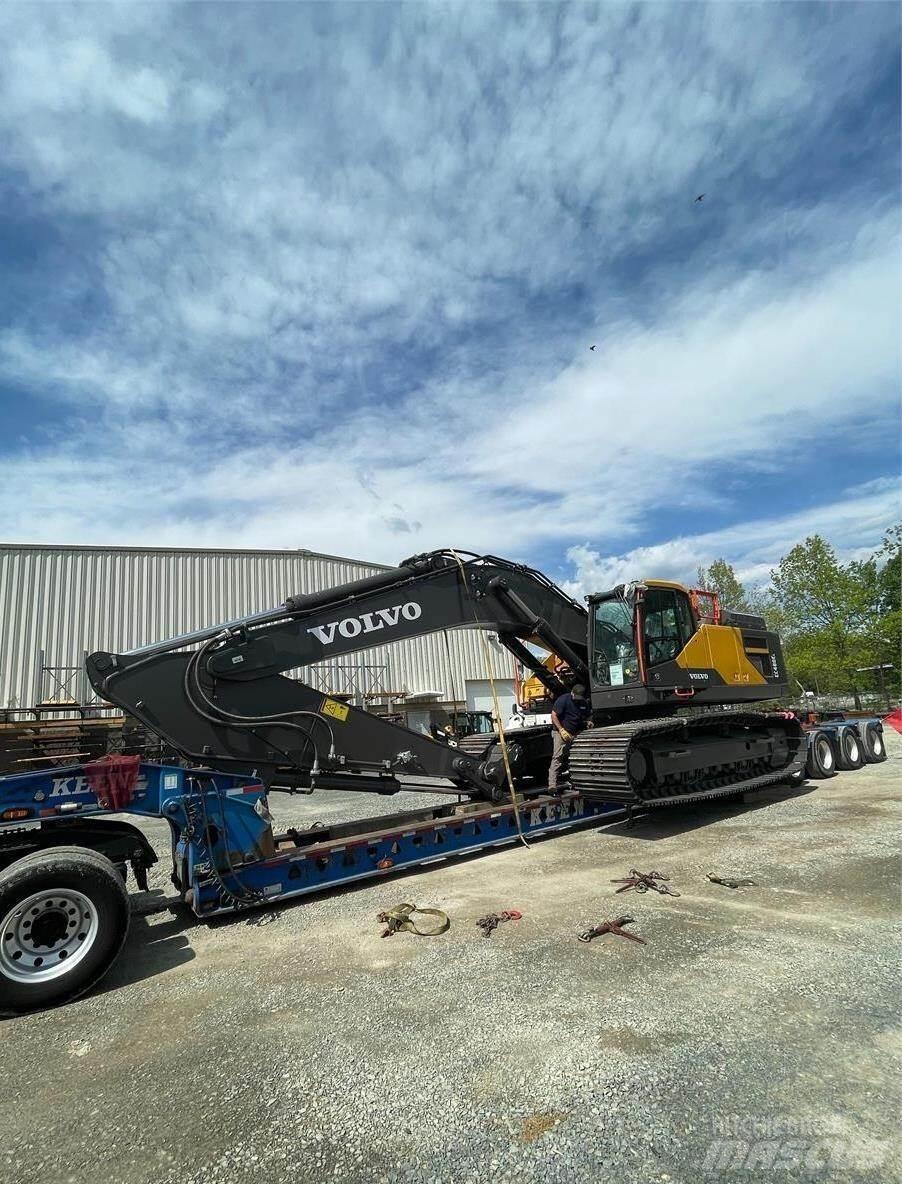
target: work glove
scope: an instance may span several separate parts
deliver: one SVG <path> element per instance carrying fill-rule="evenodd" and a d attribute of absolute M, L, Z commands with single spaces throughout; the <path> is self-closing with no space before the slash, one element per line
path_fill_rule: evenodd
<path fill-rule="evenodd" d="M 567 743 L 572 742 L 575 736 L 563 728 L 559 728 L 559 733 L 562 739 Z"/>

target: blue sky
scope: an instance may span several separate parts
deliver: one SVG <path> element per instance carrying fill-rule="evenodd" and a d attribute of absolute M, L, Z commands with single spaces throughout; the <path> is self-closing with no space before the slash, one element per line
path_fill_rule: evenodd
<path fill-rule="evenodd" d="M 848 555 L 869 551 L 899 514 L 899 318 L 900 18 L 897 4 L 386 5 L 3 5 L 0 21 L 0 510 L 5 540 L 146 545 L 301 547 L 389 562 L 447 544 L 528 560 L 583 589 L 645 574 L 685 576 L 721 554 L 756 581 L 798 540 L 818 529 Z"/>

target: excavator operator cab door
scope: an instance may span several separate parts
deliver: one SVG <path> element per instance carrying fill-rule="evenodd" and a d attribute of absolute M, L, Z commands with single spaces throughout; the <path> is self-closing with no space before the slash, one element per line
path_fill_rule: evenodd
<path fill-rule="evenodd" d="M 642 611 L 646 665 L 651 668 L 675 660 L 695 631 L 696 626 L 687 592 L 681 589 L 653 586 L 646 589 Z"/>
<path fill-rule="evenodd" d="M 600 691 L 641 683 L 641 670 L 636 642 L 635 617 L 632 601 L 616 594 L 594 602 L 593 609 L 592 646 L 590 661 L 590 668 L 593 688 Z"/>

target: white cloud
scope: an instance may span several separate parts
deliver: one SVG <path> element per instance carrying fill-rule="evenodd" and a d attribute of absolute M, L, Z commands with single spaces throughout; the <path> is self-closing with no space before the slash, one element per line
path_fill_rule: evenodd
<path fill-rule="evenodd" d="M 499 393 L 452 376 L 442 386 L 418 390 L 388 406 L 367 404 L 325 413 L 306 436 L 304 407 L 286 390 L 267 400 L 253 387 L 222 399 L 194 373 L 181 374 L 171 356 L 136 361 L 118 358 L 113 347 L 70 345 L 42 351 L 16 333 L 0 338 L 0 353 L 7 375 L 21 382 L 48 382 L 85 407 L 93 402 L 110 409 L 110 422 L 84 457 L 84 442 L 59 445 L 55 456 L 27 453 L 4 464 L 6 499 L 0 491 L 7 537 L 209 545 L 299 545 L 391 561 L 401 549 L 418 550 L 449 543 L 522 555 L 546 543 L 626 539 L 657 509 L 729 507 L 723 472 L 787 464 L 823 432 L 856 440 L 864 423 L 892 423 L 896 400 L 897 346 L 893 325 L 895 266 L 889 237 L 876 237 L 873 252 L 846 261 L 803 286 L 743 282 L 714 295 L 705 282 L 684 296 L 668 321 L 646 328 L 622 324 L 587 362 L 578 362 L 518 397 L 516 371 Z M 272 295 L 262 281 L 236 292 L 231 316 L 261 315 Z M 677 540 L 660 557 L 682 563 L 693 543 Z M 147 419 L 161 405 L 174 417 L 162 430 Z M 74 490 L 68 508 L 56 504 L 62 484 Z M 370 472 L 376 496 L 362 488 L 359 473 Z M 137 465 L 153 492 L 133 484 Z M 854 397 L 859 387 L 871 392 L 865 405 Z M 401 532 L 399 519 L 418 528 Z"/>
<path fill-rule="evenodd" d="M 143 123 L 151 123 L 166 116 L 169 102 L 169 88 L 163 78 L 151 68 L 122 69 L 112 60 L 107 50 L 96 42 L 84 37 L 52 46 L 44 44 L 17 45 L 9 57 L 8 94 L 12 105 L 30 110 L 43 106 L 54 113 L 107 109 Z"/>
<path fill-rule="evenodd" d="M 742 464 L 758 457 L 778 465 L 791 450 L 829 427 L 877 416 L 898 407 L 898 250 L 894 218 L 889 218 L 868 252 L 818 272 L 815 255 L 808 258 L 815 275 L 802 284 L 778 272 L 744 278 L 716 291 L 703 279 L 684 294 L 667 319 L 648 327 L 620 324 L 594 354 L 580 360 L 518 408 L 516 424 L 505 431 L 506 449 L 499 455 L 488 440 L 481 470 L 520 478 L 534 487 L 554 490 L 559 484 L 559 473 L 541 462 L 549 441 L 566 421 L 578 425 L 579 448 L 567 449 L 567 477 L 580 494 L 590 486 L 615 503 L 621 497 L 645 507 L 691 483 L 688 475 L 713 462 Z M 870 405 L 864 407 L 856 395 L 862 389 L 872 392 Z"/>
<path fill-rule="evenodd" d="M 821 534 L 835 547 L 843 560 L 866 557 L 878 547 L 886 530 L 902 518 L 902 483 L 896 479 L 880 479 L 846 490 L 839 501 L 772 518 L 757 519 L 726 528 L 629 550 L 620 554 L 604 554 L 586 544 L 570 548 L 566 554 L 576 573 L 567 586 L 574 596 L 601 591 L 630 580 L 646 578 L 672 579 L 694 583 L 698 568 L 723 557 L 735 567 L 739 579 L 749 585 L 767 584 L 770 572 L 793 546 L 814 534 Z"/>
<path fill-rule="evenodd" d="M 887 424 L 898 392 L 896 223 L 886 196 L 865 192 L 784 201 L 779 221 L 757 210 L 762 190 L 792 164 L 800 137 L 828 139 L 837 105 L 857 93 L 892 39 L 893 22 L 881 7 L 843 9 L 814 22 L 794 7 L 611 6 L 561 8 L 454 6 L 3 6 L 0 33 L 12 50 L 0 64 L 0 135 L 43 217 L 75 221 L 104 315 L 61 329 L 39 307 L 0 337 L 0 376 L 83 417 L 3 459 L 0 507 L 6 538 L 199 545 L 304 546 L 383 559 L 447 543 L 519 554 L 581 540 L 623 551 L 660 507 L 731 507 L 730 475 L 796 463 L 824 437 Z M 555 327 L 523 310 L 552 303 L 569 283 L 583 288 L 591 322 Z M 679 263 L 669 261 L 668 243 L 696 243 Z M 695 189 L 708 191 L 708 206 L 694 208 Z"/>

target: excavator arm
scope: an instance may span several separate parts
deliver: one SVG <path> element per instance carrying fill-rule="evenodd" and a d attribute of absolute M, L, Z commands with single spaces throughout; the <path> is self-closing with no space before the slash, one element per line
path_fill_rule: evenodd
<path fill-rule="evenodd" d="M 524 644 L 533 637 L 565 658 L 575 673 L 587 679 L 587 611 L 540 573 L 496 557 L 438 551 L 412 557 L 397 567 L 345 585 L 307 595 L 290 596 L 282 607 L 120 654 L 97 652 L 88 657 L 87 672 L 97 693 L 126 710 L 192 760 L 235 771 L 252 771 L 272 787 L 340 787 L 392 793 L 404 786 L 399 778 L 445 778 L 473 797 L 495 797 L 504 776 L 498 760 L 485 761 L 322 694 L 284 672 L 376 646 L 450 628 L 474 627 L 491 631 L 556 693 L 564 688 Z"/>

